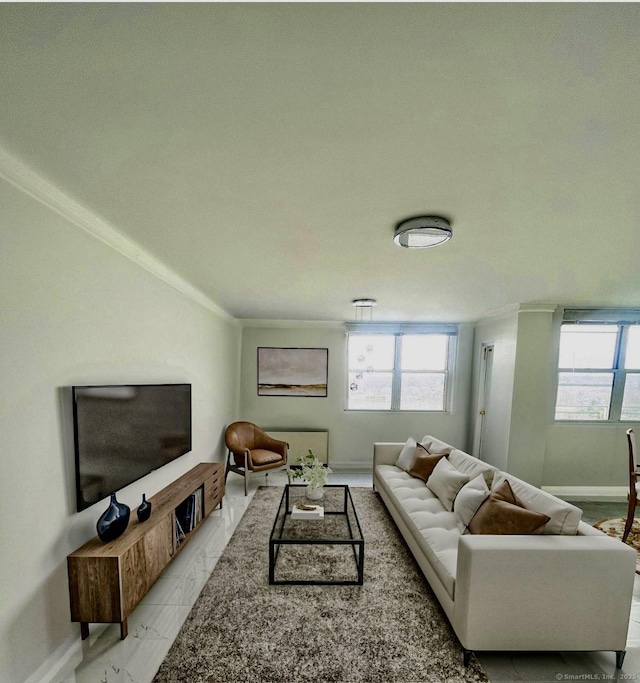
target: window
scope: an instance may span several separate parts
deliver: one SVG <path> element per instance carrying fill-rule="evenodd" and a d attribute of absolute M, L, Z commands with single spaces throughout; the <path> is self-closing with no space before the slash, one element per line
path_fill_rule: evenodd
<path fill-rule="evenodd" d="M 614 324 L 582 324 L 564 323 L 561 328 L 557 395 L 555 420 L 624 421 L 640 421 L 640 325 Z"/>
<path fill-rule="evenodd" d="M 450 333 L 415 333 L 396 332 L 392 333 L 350 333 L 348 338 L 347 410 L 428 411 L 445 411 L 447 404 L 447 390 L 455 337 Z"/>

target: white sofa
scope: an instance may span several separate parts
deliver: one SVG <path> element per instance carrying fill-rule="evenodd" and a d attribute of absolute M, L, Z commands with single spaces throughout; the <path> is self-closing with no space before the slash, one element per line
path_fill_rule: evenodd
<path fill-rule="evenodd" d="M 465 665 L 474 651 L 583 651 L 610 650 L 616 652 L 616 667 L 621 668 L 624 657 L 635 573 L 636 551 L 580 521 L 581 511 L 540 490 L 508 475 L 518 498 L 544 496 L 547 504 L 566 510 L 567 527 L 561 535 L 556 528 L 542 535 L 487 535 L 463 533 L 453 512 L 449 512 L 421 479 L 413 477 L 395 465 L 404 443 L 374 443 L 373 484 L 394 520 L 448 618 L 464 650 Z M 433 453 L 448 452 L 448 461 L 457 469 L 474 477 L 481 472 L 489 483 L 498 474 L 498 470 L 427 435 L 422 441 Z"/>

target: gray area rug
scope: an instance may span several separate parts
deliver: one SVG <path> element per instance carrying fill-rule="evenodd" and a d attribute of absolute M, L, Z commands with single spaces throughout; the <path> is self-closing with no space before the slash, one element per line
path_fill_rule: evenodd
<path fill-rule="evenodd" d="M 271 586 L 268 582 L 268 540 L 283 489 L 279 487 L 259 488 L 154 679 L 154 683 L 298 683 L 356 683 L 396 683 L 489 681 L 475 657 L 466 670 L 462 662 L 462 649 L 429 586 L 407 548 L 379 497 L 371 489 L 355 488 L 351 490 L 365 540 L 364 586 Z M 308 566 L 309 559 L 332 570 L 348 565 L 349 556 L 335 560 L 308 555 L 321 547 L 297 546 L 298 561 L 286 561 L 291 571 Z"/>

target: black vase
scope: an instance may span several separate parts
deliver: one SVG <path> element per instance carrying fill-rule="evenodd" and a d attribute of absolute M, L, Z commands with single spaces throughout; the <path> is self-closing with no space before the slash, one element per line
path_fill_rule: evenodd
<path fill-rule="evenodd" d="M 137 515 L 139 522 L 144 522 L 148 520 L 151 514 L 152 504 L 146 500 L 145 494 L 142 494 L 142 502 L 137 510 Z"/>
<path fill-rule="evenodd" d="M 103 542 L 107 543 L 119 537 L 126 530 L 130 516 L 130 508 L 126 504 L 120 503 L 116 500 L 115 492 L 110 494 L 111 499 L 110 504 L 106 511 L 102 514 L 97 523 L 97 532 L 99 537 Z"/>

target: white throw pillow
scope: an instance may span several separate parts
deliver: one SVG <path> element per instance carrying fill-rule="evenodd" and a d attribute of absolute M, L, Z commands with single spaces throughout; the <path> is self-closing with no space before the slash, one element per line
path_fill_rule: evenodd
<path fill-rule="evenodd" d="M 396 462 L 396 466 L 406 471 L 410 468 L 414 458 L 417 445 L 416 441 L 411 436 L 409 438 L 403 447 Z"/>
<path fill-rule="evenodd" d="M 521 502 L 524 507 L 530 510 L 547 515 L 550 518 L 545 527 L 543 533 L 554 535 L 576 535 L 582 515 L 582 510 L 524 481 L 503 472 L 497 472 L 492 483 L 492 491 L 498 488 L 504 480 L 508 480 L 513 492 Z"/>
<path fill-rule="evenodd" d="M 470 480 L 470 477 L 460 472 L 443 457 L 438 463 L 427 481 L 427 486 L 438 498 L 447 511 L 451 511 L 453 502 L 460 489 Z"/>
<path fill-rule="evenodd" d="M 462 486 L 454 500 L 453 509 L 458 526 L 464 534 L 470 521 L 489 494 L 489 490 L 483 475 L 481 474 Z"/>
<path fill-rule="evenodd" d="M 432 454 L 446 454 L 450 453 L 454 448 L 450 445 L 438 440 L 431 436 L 425 435 L 420 443 Z"/>

